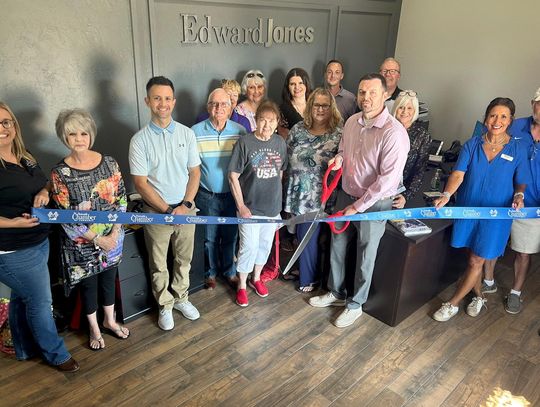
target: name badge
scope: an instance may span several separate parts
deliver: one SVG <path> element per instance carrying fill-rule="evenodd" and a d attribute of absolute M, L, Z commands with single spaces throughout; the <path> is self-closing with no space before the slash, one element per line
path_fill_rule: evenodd
<path fill-rule="evenodd" d="M 502 154 L 501 157 L 502 158 L 511 162 L 512 160 L 513 162 L 513 157 L 510 156 L 505 154 Z"/>

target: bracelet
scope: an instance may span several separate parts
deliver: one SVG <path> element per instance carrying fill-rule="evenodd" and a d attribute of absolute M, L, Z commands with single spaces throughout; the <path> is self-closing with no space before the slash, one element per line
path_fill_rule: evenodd
<path fill-rule="evenodd" d="M 98 243 L 97 244 L 97 239 L 101 236 L 97 234 L 91 239 L 91 241 L 97 249 L 98 248 L 100 247 Z"/>
<path fill-rule="evenodd" d="M 524 193 L 522 192 L 516 192 L 513 196 L 514 200 L 517 196 L 521 196 L 522 199 L 524 199 Z"/>
<path fill-rule="evenodd" d="M 452 195 L 452 194 L 446 191 L 445 191 L 441 194 L 445 197 L 449 200 L 450 200 L 450 199 Z"/>

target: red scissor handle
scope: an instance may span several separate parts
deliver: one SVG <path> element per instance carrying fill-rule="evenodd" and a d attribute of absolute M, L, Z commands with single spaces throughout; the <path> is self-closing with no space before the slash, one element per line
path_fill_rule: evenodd
<path fill-rule="evenodd" d="M 339 229 L 335 226 L 335 222 L 328 222 L 328 224 L 333 233 L 337 234 L 341 234 L 342 233 L 346 230 L 350 223 L 350 221 L 346 221 L 343 227 Z M 344 216 L 344 212 L 343 211 L 339 211 L 334 214 L 328 216 L 327 219 L 331 218 Z"/>
<path fill-rule="evenodd" d="M 326 203 L 330 196 L 337 186 L 342 174 L 342 168 L 336 171 L 336 173 L 330 185 L 328 183 L 328 178 L 334 167 L 336 163 L 332 162 L 328 167 L 328 168 L 324 175 L 322 185 L 322 189 L 323 189 L 321 197 L 321 204 Z"/>

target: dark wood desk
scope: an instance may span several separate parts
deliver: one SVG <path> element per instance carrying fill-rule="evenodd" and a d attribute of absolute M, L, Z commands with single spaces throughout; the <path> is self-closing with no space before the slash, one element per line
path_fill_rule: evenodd
<path fill-rule="evenodd" d="M 459 274 L 465 269 L 465 256 L 463 251 L 451 248 L 450 243 L 453 221 L 445 219 L 439 220 L 422 220 L 432 228 L 432 232 L 426 235 L 406 237 L 388 223 L 386 227 L 386 231 L 380 243 L 368 300 L 363 307 L 365 312 L 391 326 L 396 326 L 419 308 L 425 304 L 458 278 Z M 417 196 L 406 206 L 410 207 L 420 207 L 427 206 L 420 191 Z M 429 185 L 434 169 L 425 172 L 423 184 L 425 188 Z"/>

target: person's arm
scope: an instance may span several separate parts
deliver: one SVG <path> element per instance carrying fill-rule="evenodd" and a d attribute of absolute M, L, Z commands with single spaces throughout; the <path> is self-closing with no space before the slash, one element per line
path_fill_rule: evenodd
<path fill-rule="evenodd" d="M 199 188 L 200 180 L 200 166 L 188 168 L 188 181 L 185 194 L 183 200 L 193 203 L 196 195 Z M 173 209 L 172 214 L 177 215 L 184 215 L 189 213 L 192 209 L 187 208 L 185 205 L 180 205 Z"/>
<path fill-rule="evenodd" d="M 422 184 L 424 174 L 428 165 L 429 157 L 429 150 L 431 143 L 431 136 L 420 124 L 419 127 L 417 137 L 421 139 L 416 161 L 411 169 L 412 177 L 408 185 L 406 185 L 406 190 L 403 194 L 406 200 L 410 200 L 419 190 Z"/>
<path fill-rule="evenodd" d="M 46 186 L 39 191 L 34 197 L 33 203 L 33 207 L 38 208 L 44 206 L 45 206 L 49 203 L 50 199 L 50 193 L 52 189 L 52 186 L 50 182 L 47 182 Z"/>
<path fill-rule="evenodd" d="M 403 171 L 409 150 L 410 146 L 408 136 L 403 128 L 401 129 L 392 129 L 386 138 L 382 141 L 383 145 L 380 157 L 382 157 L 378 165 L 378 174 L 374 182 L 370 185 L 362 196 L 350 206 L 344 209 L 345 215 L 352 215 L 356 213 L 361 213 L 373 205 L 378 200 L 385 198 L 385 194 L 388 194 L 388 185 L 398 185 L 402 177 Z"/>
<path fill-rule="evenodd" d="M 514 186 L 514 193 L 512 205 L 512 208 L 518 210 L 523 208 L 524 206 L 524 193 L 526 188 L 526 184 L 519 184 Z"/>
<path fill-rule="evenodd" d="M 457 191 L 459 187 L 462 183 L 464 179 L 465 172 L 456 170 L 451 173 L 448 179 L 442 196 L 434 200 L 433 203 L 436 209 L 440 209 L 449 202 L 451 196 Z"/>
<path fill-rule="evenodd" d="M 132 175 L 135 187 L 137 191 L 141 196 L 144 202 L 145 202 L 153 208 L 161 213 L 166 213 L 169 206 L 162 198 L 154 188 L 149 184 L 147 176 Z"/>
<path fill-rule="evenodd" d="M 240 173 L 230 171 L 228 176 L 231 192 L 235 201 L 240 218 L 251 218 L 252 214 L 248 207 L 244 203 L 242 190 L 240 185 L 239 180 Z"/>
<path fill-rule="evenodd" d="M 30 214 L 21 214 L 23 215 L 18 217 L 12 218 L 0 217 L 0 228 L 31 228 L 39 225 L 39 220 L 36 218 L 30 216 Z"/>

